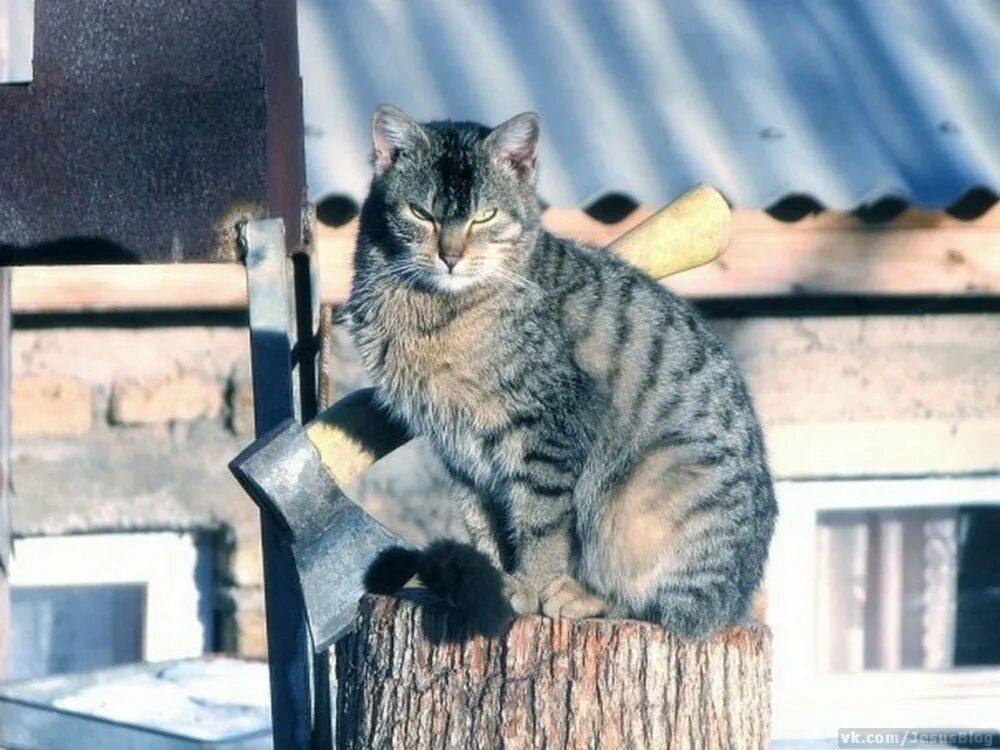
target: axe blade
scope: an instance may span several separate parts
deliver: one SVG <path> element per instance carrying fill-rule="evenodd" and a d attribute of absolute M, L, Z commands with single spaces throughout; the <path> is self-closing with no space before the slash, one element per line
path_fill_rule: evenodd
<path fill-rule="evenodd" d="M 349 628 L 355 615 L 358 601 L 364 592 L 363 578 L 370 565 L 381 552 L 392 546 L 408 546 L 404 541 L 368 514 L 342 492 L 324 467 L 318 451 L 301 425 L 289 419 L 255 441 L 229 464 L 230 470 L 256 504 L 276 522 L 292 551 L 316 651 L 326 648 Z"/>

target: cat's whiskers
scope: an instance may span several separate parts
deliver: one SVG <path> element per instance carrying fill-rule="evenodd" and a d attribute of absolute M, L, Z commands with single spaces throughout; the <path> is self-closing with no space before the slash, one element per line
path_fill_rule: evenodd
<path fill-rule="evenodd" d="M 507 281 L 516 287 L 526 291 L 531 292 L 538 296 L 542 296 L 542 289 L 540 285 L 524 276 L 501 266 L 495 266 L 491 269 L 491 273 Z"/>

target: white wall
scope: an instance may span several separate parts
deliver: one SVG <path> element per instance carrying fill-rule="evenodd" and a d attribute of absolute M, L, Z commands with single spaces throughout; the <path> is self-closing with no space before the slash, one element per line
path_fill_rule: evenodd
<path fill-rule="evenodd" d="M 34 35 L 34 0 L 0 0 L 0 83 L 23 83 L 32 81 L 32 51 Z"/>
<path fill-rule="evenodd" d="M 211 648 L 214 551 L 206 538 L 187 533 L 159 532 L 151 533 L 119 533 L 25 538 L 17 542 L 9 580 L 14 594 L 13 655 L 11 677 L 32 676 L 18 671 L 37 672 L 39 665 L 55 665 L 58 671 L 72 671 L 140 659 L 154 661 L 200 656 Z M 32 589 L 36 595 L 50 588 L 52 600 L 23 608 L 24 621 L 18 621 L 18 589 Z"/>

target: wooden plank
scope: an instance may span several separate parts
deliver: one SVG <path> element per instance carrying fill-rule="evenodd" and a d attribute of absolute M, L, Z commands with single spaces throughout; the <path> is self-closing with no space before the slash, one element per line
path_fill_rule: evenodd
<path fill-rule="evenodd" d="M 15 312 L 57 312 L 246 307 L 246 276 L 241 266 L 234 264 L 192 264 L 154 265 L 20 267 L 14 268 L 13 303 Z"/>
<path fill-rule="evenodd" d="M 909 420 L 813 422 L 773 424 L 765 427 L 771 468 L 776 479 L 791 479 L 878 476 L 922 476 L 934 474 L 992 474 L 1000 470 L 1000 454 L 995 447 L 1000 443 L 1000 420 L 989 418 L 957 420 Z"/>
<path fill-rule="evenodd" d="M 781 223 L 761 212 L 735 211 L 730 248 L 717 262 L 671 277 L 667 285 L 679 293 L 692 298 L 779 296 L 791 294 L 954 295 L 1000 293 L 1000 210 L 994 208 L 984 219 L 965 224 L 942 214 L 910 213 L 899 222 L 905 229 L 874 228 L 850 217 L 815 218 L 794 224 Z M 349 291 L 355 227 L 350 225 L 338 230 L 322 229 L 319 234 L 322 292 L 324 301 L 336 302 L 345 299 Z M 653 210 L 642 207 L 617 225 L 604 225 L 576 209 L 551 208 L 543 218 L 551 232 L 602 247 L 650 216 Z"/>
<path fill-rule="evenodd" d="M 1000 206 L 996 206 L 974 222 L 961 222 L 941 213 L 910 211 L 888 225 L 875 227 L 845 215 L 821 214 L 792 224 L 782 223 L 759 211 L 735 211 L 730 249 L 716 263 L 672 277 L 668 285 L 683 295 L 700 298 L 844 294 L 887 295 L 967 295 L 1000 294 Z M 236 265 L 202 265 L 15 268 L 13 300 L 15 312 L 217 308 L 245 307 L 244 275 Z M 322 300 L 333 303 L 343 302 L 349 291 L 357 226 L 355 222 L 336 229 L 319 225 L 317 235 Z M 602 224 L 577 209 L 551 208 L 543 215 L 546 226 L 555 233 L 595 245 L 606 245 L 653 213 L 642 206 L 623 221 L 613 225 Z"/>
<path fill-rule="evenodd" d="M 950 227 L 938 229 L 912 229 L 892 231 L 845 230 L 734 232 L 729 250 L 717 261 L 669 279 L 668 285 L 680 294 L 693 298 L 741 297 L 832 294 L 946 296 L 1000 293 L 1000 229 Z"/>

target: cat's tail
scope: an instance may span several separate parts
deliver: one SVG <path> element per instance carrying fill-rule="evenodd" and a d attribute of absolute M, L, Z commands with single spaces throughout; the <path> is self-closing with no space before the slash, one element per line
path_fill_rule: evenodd
<path fill-rule="evenodd" d="M 427 588 L 462 614 L 472 631 L 490 637 L 504 634 L 515 615 L 505 594 L 501 573 L 484 554 L 471 545 L 447 539 L 432 542 L 424 551 L 398 547 L 389 548 L 379 555 L 366 572 L 364 583 L 370 593 L 392 595 L 402 588 L 414 575 L 418 575 Z"/>

